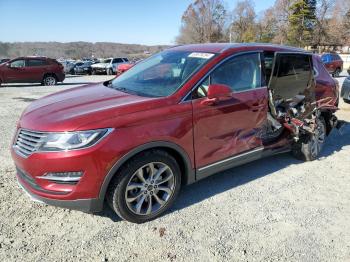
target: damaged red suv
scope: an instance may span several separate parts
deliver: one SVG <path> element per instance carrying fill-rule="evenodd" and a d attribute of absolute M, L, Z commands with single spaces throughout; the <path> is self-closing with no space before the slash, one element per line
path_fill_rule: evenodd
<path fill-rule="evenodd" d="M 271 155 L 291 151 L 298 159 L 315 160 L 322 149 L 327 135 L 337 123 L 334 113 L 337 109 L 338 97 L 338 86 L 329 75 L 318 57 L 299 49 L 263 44 L 201 44 L 174 47 L 153 56 L 141 62 L 113 80 L 102 83 L 70 89 L 40 99 L 31 104 L 21 116 L 13 142 L 12 156 L 16 166 L 19 184 L 35 200 L 52 205 L 92 212 L 102 211 L 105 200 L 120 217 L 132 222 L 141 223 L 156 218 L 165 212 L 173 203 L 183 185 L 189 184 L 221 171 Z"/>

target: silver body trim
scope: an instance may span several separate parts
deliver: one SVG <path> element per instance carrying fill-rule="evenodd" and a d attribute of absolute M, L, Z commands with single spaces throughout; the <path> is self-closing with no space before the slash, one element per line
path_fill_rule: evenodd
<path fill-rule="evenodd" d="M 238 158 L 249 155 L 249 154 L 253 154 L 264 150 L 264 147 L 260 147 L 240 154 L 234 156 L 220 161 L 216 162 L 200 168 L 198 170 L 199 172 L 205 170 L 209 168 L 215 167 L 215 166 L 223 164 L 227 162 L 229 162 L 237 158 Z"/>

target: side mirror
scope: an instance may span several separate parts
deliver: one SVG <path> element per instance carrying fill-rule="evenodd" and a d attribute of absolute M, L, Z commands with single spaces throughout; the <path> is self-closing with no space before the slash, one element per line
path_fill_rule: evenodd
<path fill-rule="evenodd" d="M 11 64 L 9 63 L 4 64 L 6 65 L 6 67 L 10 68 L 11 66 Z"/>
<path fill-rule="evenodd" d="M 226 85 L 222 84 L 211 84 L 213 85 L 209 85 L 208 89 L 207 98 L 204 100 L 202 102 L 203 105 L 207 105 L 209 106 L 214 105 L 221 101 L 226 101 L 232 98 L 232 94 L 231 96 L 232 91 L 230 87 Z"/>

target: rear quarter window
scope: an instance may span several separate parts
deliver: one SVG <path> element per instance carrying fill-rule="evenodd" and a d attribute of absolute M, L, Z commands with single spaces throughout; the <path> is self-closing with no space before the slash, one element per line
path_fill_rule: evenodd
<path fill-rule="evenodd" d="M 120 63 L 124 62 L 123 59 L 119 58 L 115 58 L 115 60 L 114 58 L 112 63 Z"/>
<path fill-rule="evenodd" d="M 30 67 L 35 67 L 48 65 L 48 62 L 46 60 L 38 59 L 28 59 L 27 62 L 27 66 Z"/>
<path fill-rule="evenodd" d="M 331 78 L 320 57 L 314 55 L 313 58 L 313 65 L 317 72 L 316 76 L 315 74 L 316 82 L 317 80 L 330 81 L 331 79 Z"/>

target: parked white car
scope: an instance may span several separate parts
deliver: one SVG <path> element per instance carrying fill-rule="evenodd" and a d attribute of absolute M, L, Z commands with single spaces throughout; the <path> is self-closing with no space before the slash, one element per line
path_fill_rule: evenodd
<path fill-rule="evenodd" d="M 127 58 L 123 58 L 119 57 L 120 58 L 108 58 L 100 61 L 102 62 L 91 65 L 92 70 L 92 74 L 102 73 L 104 74 L 111 75 L 116 73 L 117 68 L 119 64 L 122 64 L 129 61 Z"/>

